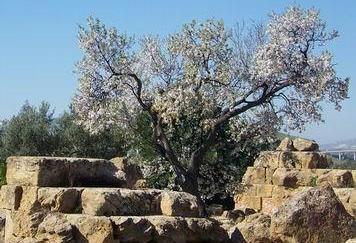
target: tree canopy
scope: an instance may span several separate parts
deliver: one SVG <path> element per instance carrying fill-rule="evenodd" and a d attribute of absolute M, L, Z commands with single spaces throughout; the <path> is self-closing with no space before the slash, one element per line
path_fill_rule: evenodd
<path fill-rule="evenodd" d="M 257 128 L 262 136 L 282 125 L 292 129 L 303 129 L 306 123 L 321 121 L 322 101 L 333 103 L 338 110 L 348 93 L 348 80 L 337 76 L 331 54 L 324 46 L 339 35 L 336 31 L 328 31 L 317 10 L 291 7 L 281 14 L 272 14 L 267 25 L 254 25 L 246 29 L 226 27 L 222 21 L 211 19 L 200 23 L 196 21 L 183 25 L 181 30 L 166 37 L 146 36 L 137 40 L 112 27 L 108 28 L 97 19 L 89 18 L 87 28 L 81 27 L 79 33 L 79 43 L 84 55 L 76 67 L 80 84 L 79 92 L 73 101 L 74 108 L 79 117 L 78 122 L 94 133 L 118 124 L 123 127 L 129 127 L 141 112 L 149 114 L 153 137 L 152 141 L 163 158 L 170 162 L 177 177 L 178 182 L 184 190 L 199 196 L 197 177 L 206 155 L 219 138 L 222 127 L 229 126 L 233 139 L 238 141 L 247 129 Z M 192 143 L 177 150 L 171 141 L 182 135 L 174 132 L 187 119 L 193 121 L 192 132 Z"/>

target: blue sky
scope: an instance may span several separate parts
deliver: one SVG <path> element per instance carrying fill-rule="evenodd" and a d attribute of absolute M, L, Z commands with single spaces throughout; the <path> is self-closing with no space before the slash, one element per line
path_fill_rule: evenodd
<path fill-rule="evenodd" d="M 351 77 L 350 99 L 345 102 L 341 112 L 335 112 L 331 106 L 325 106 L 324 114 L 325 124 L 310 124 L 302 135 L 311 138 L 315 139 L 321 143 L 327 143 L 345 139 L 356 138 L 356 87 L 354 79 L 356 78 L 356 1 L 352 0 L 337 1 L 328 0 L 290 1 L 264 0 L 235 1 L 224 0 L 214 1 L 210 0 L 142 1 L 125 0 L 117 1 L 94 1 L 74 0 L 51 1 L 7 0 L 0 3 L 0 119 L 9 118 L 17 112 L 26 99 L 32 104 L 39 104 L 41 100 L 49 101 L 59 114 L 67 108 L 77 87 L 76 77 L 73 71 L 75 63 L 80 59 L 81 55 L 77 45 L 77 36 L 78 24 L 85 24 L 86 17 L 90 15 L 98 17 L 106 24 L 115 26 L 122 31 L 139 36 L 147 33 L 151 33 L 163 35 L 178 30 L 182 24 L 195 19 L 203 19 L 211 17 L 224 20 L 227 25 L 231 25 L 238 21 L 249 20 L 267 21 L 267 15 L 273 11 L 282 12 L 289 4 L 298 4 L 304 7 L 316 7 L 320 9 L 322 17 L 326 20 L 330 28 L 339 30 L 341 36 L 329 47 L 335 55 L 338 73 L 343 77 Z"/>

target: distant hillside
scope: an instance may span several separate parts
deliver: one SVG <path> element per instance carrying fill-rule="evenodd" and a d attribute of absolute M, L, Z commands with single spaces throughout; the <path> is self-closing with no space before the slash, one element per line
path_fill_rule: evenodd
<path fill-rule="evenodd" d="M 356 139 L 350 139 L 348 140 L 344 140 L 333 143 L 328 144 L 324 144 L 320 146 L 322 150 L 356 150 Z"/>

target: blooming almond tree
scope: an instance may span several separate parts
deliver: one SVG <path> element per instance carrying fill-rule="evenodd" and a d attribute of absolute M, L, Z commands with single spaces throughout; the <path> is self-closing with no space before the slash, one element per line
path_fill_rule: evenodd
<path fill-rule="evenodd" d="M 197 177 L 205 155 L 218 139 L 220 128 L 228 126 L 236 138 L 246 133 L 246 124 L 253 124 L 254 129 L 267 130 L 280 123 L 291 129 L 302 129 L 307 122 L 321 121 L 321 101 L 327 101 L 333 103 L 337 109 L 341 109 L 340 102 L 347 97 L 349 80 L 337 77 L 331 53 L 324 49 L 325 44 L 339 35 L 336 31 L 328 32 L 316 9 L 304 10 L 298 7 L 290 7 L 282 15 L 272 14 L 268 26 L 254 25 L 247 32 L 237 28 L 226 28 L 222 21 L 210 20 L 200 23 L 194 21 L 183 26 L 180 31 L 164 38 L 148 36 L 137 41 L 113 28 L 108 28 L 97 19 L 88 18 L 88 28 L 80 28 L 79 40 L 84 56 L 77 66 L 80 84 L 78 93 L 73 100 L 73 105 L 79 118 L 79 123 L 94 133 L 114 125 L 129 127 L 138 115 L 144 112 L 149 114 L 154 136 L 153 142 L 164 159 L 170 162 L 177 177 L 177 182 L 183 190 L 199 197 Z M 172 132 L 184 120 L 194 120 L 194 132 L 200 136 L 191 147 L 187 147 L 177 152 L 172 145 L 171 139 L 178 134 Z"/>

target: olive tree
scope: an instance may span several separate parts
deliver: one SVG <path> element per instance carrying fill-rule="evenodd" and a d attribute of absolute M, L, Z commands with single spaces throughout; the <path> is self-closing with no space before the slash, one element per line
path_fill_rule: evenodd
<path fill-rule="evenodd" d="M 306 123 L 322 121 L 322 102 L 329 102 L 335 105 L 336 109 L 341 109 L 341 101 L 348 97 L 348 79 L 339 78 L 336 73 L 331 53 L 325 49 L 325 44 L 338 36 L 337 31 L 328 31 L 317 10 L 313 9 L 304 10 L 298 7 L 291 7 L 281 14 L 272 14 L 267 26 L 254 25 L 246 31 L 226 27 L 223 22 L 212 19 L 202 22 L 193 21 L 184 25 L 180 31 L 164 37 L 146 36 L 137 40 L 114 28 L 108 28 L 97 19 L 88 18 L 88 27 L 79 29 L 79 43 L 84 55 L 82 59 L 77 65 L 77 72 L 80 85 L 79 90 L 73 101 L 74 108 L 79 118 L 78 122 L 94 133 L 114 125 L 118 125 L 128 128 L 142 111 L 149 114 L 154 144 L 157 150 L 171 165 L 177 177 L 177 181 L 183 190 L 199 197 L 197 177 L 206 155 L 219 137 L 219 130 L 227 125 L 237 141 L 249 126 L 244 124 L 253 124 L 253 128 L 268 131 L 277 124 L 282 124 L 291 129 L 302 129 Z M 172 145 L 171 140 L 179 136 L 174 129 L 187 119 L 194 121 L 194 133 L 199 135 L 191 144 L 177 151 Z"/>

